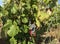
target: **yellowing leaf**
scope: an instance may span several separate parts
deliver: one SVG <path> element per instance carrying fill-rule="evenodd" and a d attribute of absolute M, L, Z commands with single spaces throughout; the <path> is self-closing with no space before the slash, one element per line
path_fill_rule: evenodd
<path fill-rule="evenodd" d="M 8 3 L 12 2 L 10 1 L 12 0 L 3 0 L 3 2 Z"/>
<path fill-rule="evenodd" d="M 39 28 L 40 27 L 40 23 L 38 19 L 36 19 L 36 24 Z"/>
<path fill-rule="evenodd" d="M 37 18 L 38 17 L 41 15 L 40 10 L 38 10 L 37 14 Z"/>
<path fill-rule="evenodd" d="M 8 3 L 12 2 L 10 1 L 12 0 L 7 0 Z"/>
<path fill-rule="evenodd" d="M 40 21 L 42 21 L 48 19 L 50 15 L 44 12 L 45 13 L 41 12 L 40 14 L 41 14 L 39 17 Z"/>

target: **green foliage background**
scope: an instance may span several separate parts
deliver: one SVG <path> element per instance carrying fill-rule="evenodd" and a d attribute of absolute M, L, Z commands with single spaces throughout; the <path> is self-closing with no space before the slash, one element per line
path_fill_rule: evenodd
<path fill-rule="evenodd" d="M 27 38 L 29 38 L 29 33 L 28 33 L 28 30 L 29 30 L 29 22 L 30 20 L 35 20 L 36 22 L 37 27 L 39 27 L 39 29 L 37 30 L 38 33 L 37 33 L 37 35 L 40 34 L 42 35 L 44 32 L 47 31 L 50 27 L 54 27 L 60 23 L 60 6 L 58 5 L 58 3 L 57 3 L 58 0 L 4 0 L 4 4 L 3 7 L 0 7 L 0 16 L 3 22 L 3 30 L 8 33 L 6 33 L 10 37 L 10 44 L 17 44 L 17 41 L 21 39 L 21 41 L 23 41 L 22 43 L 25 44 L 26 41 L 25 41 Z M 46 8 L 51 8 L 52 9 L 52 14 L 50 15 L 46 11 Z M 52 26 L 51 26 L 52 25 Z M 39 31 L 39 32 L 38 31 Z M 32 44 L 33 44 L 33 43 Z"/>

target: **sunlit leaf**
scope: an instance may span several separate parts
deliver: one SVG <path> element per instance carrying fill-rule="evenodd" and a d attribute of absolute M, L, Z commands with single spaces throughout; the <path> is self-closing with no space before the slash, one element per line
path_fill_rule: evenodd
<path fill-rule="evenodd" d="M 6 20 L 8 21 L 4 24 L 3 29 L 7 29 L 12 25 L 12 21 L 10 20 Z"/>
<path fill-rule="evenodd" d="M 13 25 L 10 27 L 10 31 L 9 29 L 7 33 L 10 37 L 14 37 L 17 33 L 18 35 L 19 30 L 18 32 L 17 27 L 16 25 Z"/>
<path fill-rule="evenodd" d="M 24 25 L 24 32 L 27 33 L 28 31 L 28 26 L 26 25 Z"/>
<path fill-rule="evenodd" d="M 10 44 L 17 44 L 17 41 L 13 36 L 10 40 Z"/>
<path fill-rule="evenodd" d="M 22 21 L 24 23 L 28 23 L 28 19 L 27 18 L 23 18 Z"/>
<path fill-rule="evenodd" d="M 0 13 L 0 17 L 4 16 L 2 15 L 4 14 Z"/>
<path fill-rule="evenodd" d="M 14 15 L 17 11 L 14 6 L 11 10 L 11 11 Z"/>
<path fill-rule="evenodd" d="M 38 19 L 36 19 L 36 24 L 39 28 L 41 25 Z"/>

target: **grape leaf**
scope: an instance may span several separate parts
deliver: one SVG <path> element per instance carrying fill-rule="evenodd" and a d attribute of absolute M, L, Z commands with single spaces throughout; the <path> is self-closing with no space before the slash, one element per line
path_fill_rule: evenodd
<path fill-rule="evenodd" d="M 10 40 L 10 44 L 17 44 L 17 41 L 13 36 Z"/>

